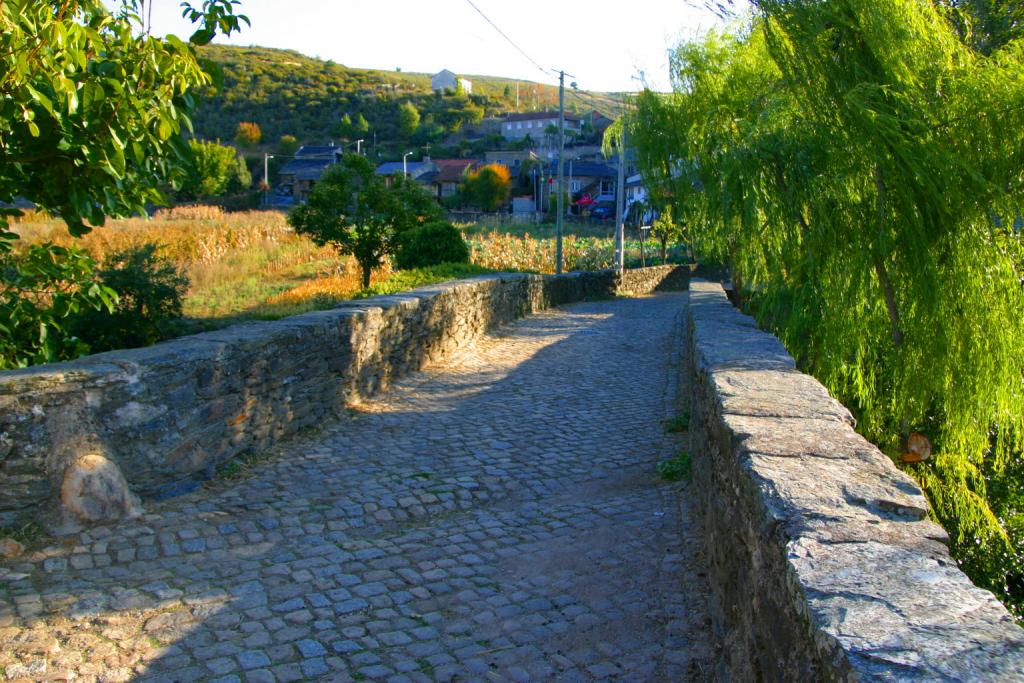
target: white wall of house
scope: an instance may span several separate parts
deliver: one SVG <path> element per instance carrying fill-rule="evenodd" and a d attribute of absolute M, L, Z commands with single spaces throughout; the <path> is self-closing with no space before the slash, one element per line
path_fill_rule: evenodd
<path fill-rule="evenodd" d="M 558 126 L 558 118 L 556 117 L 541 118 L 530 120 L 505 121 L 502 125 L 502 135 L 507 139 L 521 139 L 529 135 L 534 141 L 539 141 L 545 136 L 548 126 Z M 572 133 L 577 134 L 581 133 L 581 121 L 566 119 L 565 126 L 567 134 Z"/>

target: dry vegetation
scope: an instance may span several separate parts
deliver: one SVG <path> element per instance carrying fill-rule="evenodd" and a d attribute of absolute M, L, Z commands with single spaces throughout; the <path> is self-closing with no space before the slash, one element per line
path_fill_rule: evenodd
<path fill-rule="evenodd" d="M 62 221 L 30 212 L 14 225 L 24 244 L 47 241 L 65 245 L 77 243 L 101 262 L 110 255 L 133 246 L 149 243 L 158 244 L 160 254 L 169 258 L 186 271 L 191 283 L 184 308 L 192 330 L 214 328 L 245 319 L 273 319 L 326 307 L 361 294 L 357 264 L 349 257 L 342 257 L 329 247 L 317 247 L 308 238 L 294 234 L 282 213 L 270 211 L 227 213 L 214 206 L 191 206 L 157 211 L 153 217 L 112 220 L 79 240 L 70 237 Z M 469 225 L 461 227 L 471 247 L 472 263 L 485 269 L 554 273 L 553 227 L 512 225 L 497 228 Z M 613 256 L 612 239 L 601 236 L 568 235 L 564 243 L 566 270 L 610 267 Z M 434 271 L 395 280 L 388 265 L 373 274 L 373 287 L 362 295 L 464 275 L 459 270 Z M 608 228 L 569 228 L 586 234 L 597 235 Z M 532 236 L 530 229 L 545 237 Z"/>

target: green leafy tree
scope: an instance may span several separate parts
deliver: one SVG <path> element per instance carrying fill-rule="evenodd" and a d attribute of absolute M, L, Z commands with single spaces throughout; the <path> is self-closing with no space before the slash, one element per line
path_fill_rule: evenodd
<path fill-rule="evenodd" d="M 440 209 L 425 192 L 411 181 L 398 178 L 390 189 L 381 176 L 376 175 L 373 164 L 362 156 L 348 154 L 315 185 L 306 204 L 293 209 L 287 218 L 298 233 L 310 236 L 317 245 L 333 245 L 340 253 L 353 255 L 359 264 L 364 288 L 369 286 L 372 270 L 381 266 L 386 256 L 394 252 L 397 235 L 420 224 L 440 217 Z"/>
<path fill-rule="evenodd" d="M 187 43 L 172 35 L 159 40 L 147 34 L 137 13 L 140 3 L 125 0 L 115 14 L 98 0 L 66 0 L 59 2 L 12 0 L 0 3 L 0 164 L 0 202 L 11 203 L 19 195 L 66 222 L 72 235 L 83 235 L 108 217 L 144 212 L 147 204 L 164 202 L 161 188 L 180 182 L 188 165 L 189 149 L 180 132 L 191 125 L 196 88 L 215 85 L 221 72 L 196 54 L 196 47 L 207 44 L 217 32 L 234 33 L 246 17 L 234 14 L 234 0 L 206 0 L 200 11 L 183 2 L 184 16 L 199 26 Z M 22 256 L 12 253 L 17 234 L 9 230 L 8 218 L 19 212 L 4 208 L 0 212 L 0 256 L 4 273 L 0 319 L 0 357 L 6 367 L 71 358 L 88 350 L 86 344 L 68 332 L 68 318 L 82 309 L 111 307 L 116 295 L 94 280 L 92 261 L 80 250 L 47 244 L 30 246 Z"/>
<path fill-rule="evenodd" d="M 337 125 L 333 127 L 332 132 L 335 135 L 345 140 L 350 139 L 353 131 L 353 123 L 351 117 L 348 113 L 345 113 Z"/>
<path fill-rule="evenodd" d="M 100 0 L 69 0 L 58 2 L 11 0 L 0 4 L 0 160 L 0 202 L 10 203 L 19 195 L 66 221 L 72 234 L 80 235 L 103 223 L 106 216 L 121 216 L 143 212 L 147 204 L 163 202 L 160 188 L 176 181 L 190 154 L 180 132 L 189 125 L 195 105 L 194 88 L 214 84 L 219 70 L 196 55 L 195 46 L 207 43 L 216 31 L 232 33 L 246 17 L 234 14 L 231 0 L 211 0 L 199 12 L 185 4 L 185 14 L 200 25 L 189 44 L 171 35 L 161 40 L 138 32 L 142 22 L 134 13 L 135 3 L 126 1 L 115 15 Z M 2 230 L 7 224 L 0 215 L 0 250 L 15 236 Z"/>
<path fill-rule="evenodd" d="M 293 156 L 298 149 L 299 145 L 297 139 L 294 135 L 287 134 L 280 136 L 275 152 L 278 155 L 287 157 L 289 156 Z"/>
<path fill-rule="evenodd" d="M 234 148 L 213 142 L 190 140 L 189 145 L 192 153 L 194 172 L 187 177 L 181 188 L 181 195 L 191 198 L 213 198 L 229 193 L 243 191 L 252 185 L 252 177 L 244 160 L 239 156 Z"/>
<path fill-rule="evenodd" d="M 651 235 L 660 244 L 660 252 L 662 263 L 667 263 L 667 258 L 668 246 L 670 242 L 678 242 L 683 236 L 683 225 L 677 222 L 672 218 L 672 205 L 666 205 L 651 225 Z"/>
<path fill-rule="evenodd" d="M 420 113 L 414 104 L 406 101 L 399 105 L 398 112 L 399 132 L 406 137 L 411 137 L 416 131 L 420 123 Z"/>
<path fill-rule="evenodd" d="M 681 45 L 672 57 L 674 92 L 666 96 L 644 92 L 628 125 L 645 175 L 666 177 L 695 240 L 705 252 L 726 259 L 750 309 L 782 338 L 794 355 L 857 415 L 859 430 L 899 461 L 910 432 L 925 433 L 935 445 L 930 461 L 903 465 L 924 486 L 935 515 L 951 533 L 954 554 L 971 577 L 1024 614 L 1024 592 L 1007 578 L 1024 574 L 1024 539 L 1011 536 L 1014 526 L 996 513 L 1007 508 L 987 482 L 997 480 L 1024 450 L 1024 306 L 1021 238 L 997 227 L 992 216 L 1012 219 L 1024 203 L 1024 50 L 1013 39 L 987 53 L 958 30 L 940 4 L 913 0 L 757 0 L 754 23 L 740 33 L 715 34 Z"/>
<path fill-rule="evenodd" d="M 444 211 L 428 190 L 412 178 L 403 178 L 395 177 L 392 182 L 390 193 L 391 202 L 389 212 L 391 223 L 397 235 L 415 228 L 426 223 L 441 221 L 444 216 Z"/>
<path fill-rule="evenodd" d="M 95 263 L 83 250 L 73 247 L 62 247 L 47 243 L 32 245 L 21 255 L 9 250 L 0 254 L 0 346 L 0 370 L 70 359 L 89 352 L 89 345 L 72 332 L 74 316 L 88 309 L 112 311 L 117 300 L 116 292 L 98 282 L 95 276 Z"/>
<path fill-rule="evenodd" d="M 369 123 L 363 114 L 359 113 L 353 123 L 353 129 L 356 135 L 364 135 L 368 133 L 370 129 Z"/>

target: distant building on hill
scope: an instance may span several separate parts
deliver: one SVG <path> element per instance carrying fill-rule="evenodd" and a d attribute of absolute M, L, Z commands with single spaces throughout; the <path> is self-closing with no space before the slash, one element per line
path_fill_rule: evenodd
<path fill-rule="evenodd" d="M 435 91 L 441 91 L 448 90 L 457 91 L 460 87 L 465 94 L 472 94 L 472 82 L 466 79 L 458 77 L 457 75 L 449 70 L 445 69 L 431 77 L 431 88 Z"/>

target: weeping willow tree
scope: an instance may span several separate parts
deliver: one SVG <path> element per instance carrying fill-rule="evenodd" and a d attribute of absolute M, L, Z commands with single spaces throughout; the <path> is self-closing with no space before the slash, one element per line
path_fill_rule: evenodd
<path fill-rule="evenodd" d="M 1024 432 L 1024 302 L 1020 235 L 1007 227 L 1024 208 L 1024 40 L 1014 37 L 980 50 L 948 4 L 923 0 L 758 0 L 752 18 L 739 27 L 680 45 L 672 58 L 673 94 L 642 93 L 627 124 L 644 174 L 670 184 L 703 255 L 727 260 L 752 312 L 781 337 L 800 362 L 856 413 L 859 429 L 919 480 L 954 541 L 954 554 L 976 582 L 992 589 L 1022 614 L 1024 591 L 1013 581 L 1024 577 L 1024 539 L 1007 532 L 1006 518 L 1021 501 L 1021 482 L 1007 482 L 1007 467 L 1019 470 Z M 908 434 L 925 434 L 934 445 L 932 459 L 914 465 L 900 462 Z M 995 502 L 988 487 L 991 479 L 999 479 L 1002 498 Z"/>

